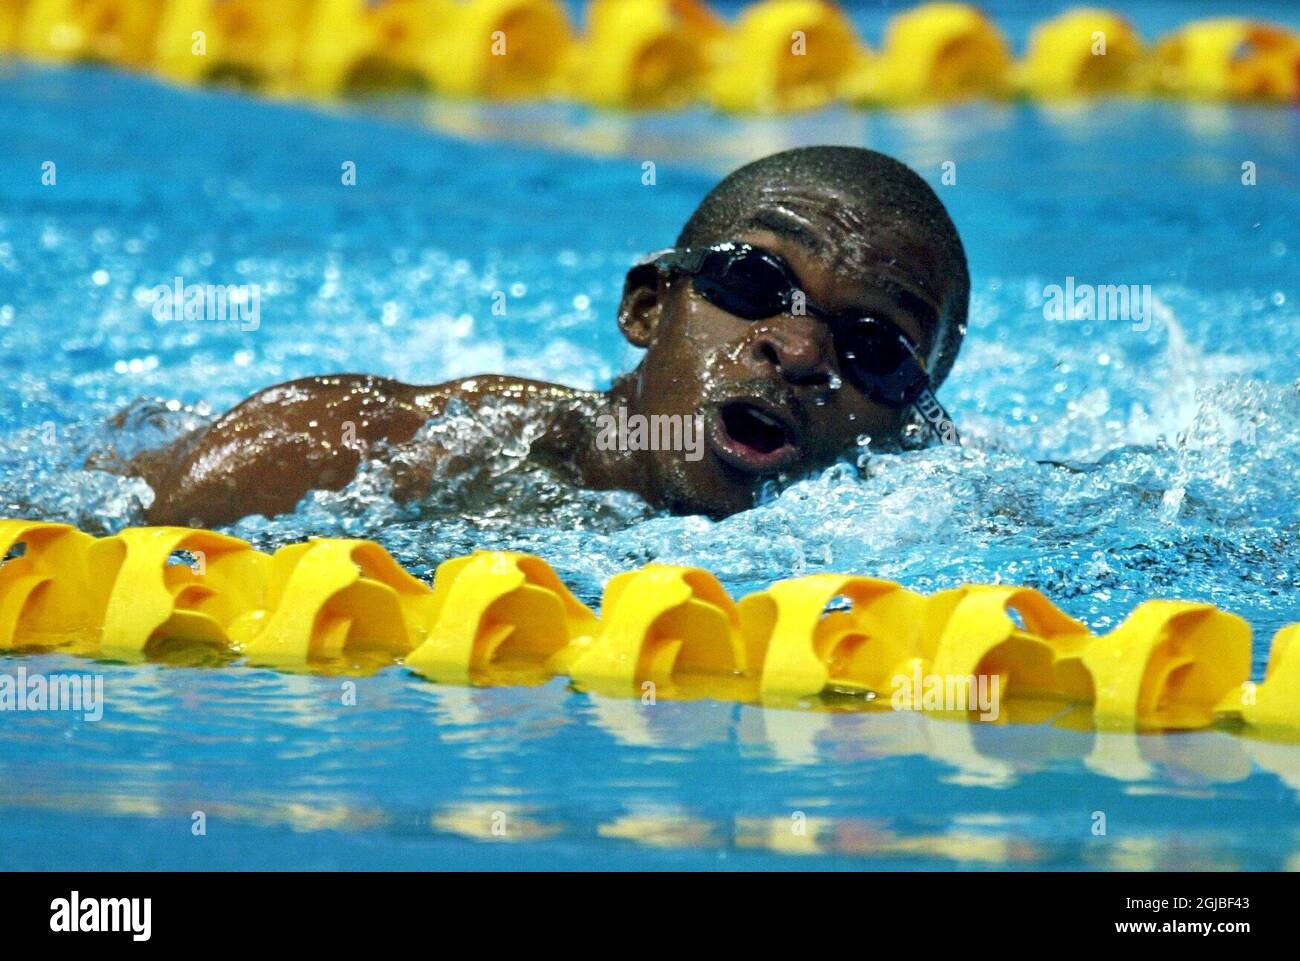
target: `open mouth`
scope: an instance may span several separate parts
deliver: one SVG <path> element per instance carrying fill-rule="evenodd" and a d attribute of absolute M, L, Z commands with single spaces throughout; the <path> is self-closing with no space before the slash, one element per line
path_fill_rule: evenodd
<path fill-rule="evenodd" d="M 787 415 L 767 405 L 748 400 L 736 400 L 723 403 L 716 407 L 711 418 L 709 437 L 712 447 L 727 464 L 750 473 L 770 473 L 782 469 L 797 459 L 799 453 L 796 441 L 796 432 Z"/>

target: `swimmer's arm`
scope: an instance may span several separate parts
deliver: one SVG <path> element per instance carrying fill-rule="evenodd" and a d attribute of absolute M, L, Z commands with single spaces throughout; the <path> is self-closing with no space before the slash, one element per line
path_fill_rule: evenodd
<path fill-rule="evenodd" d="M 250 514 L 275 515 L 292 511 L 308 490 L 341 490 L 355 475 L 358 465 L 375 444 L 408 441 L 429 417 L 439 412 L 446 400 L 436 388 L 419 388 L 385 379 L 358 375 L 339 375 L 301 379 L 266 389 L 235 407 L 196 437 L 185 438 L 167 450 L 143 453 L 130 464 L 126 473 L 142 476 L 154 490 L 155 499 L 145 514 L 149 524 L 214 525 L 228 523 Z"/>
<path fill-rule="evenodd" d="M 358 375 L 335 375 L 302 379 L 269 388 L 247 399 L 196 437 L 185 437 L 167 450 L 142 453 L 125 472 L 146 479 L 156 496 L 145 515 L 149 523 L 197 526 L 225 524 L 251 514 L 273 515 L 291 512 L 309 490 L 342 490 L 355 476 L 357 468 L 381 444 L 399 450 L 393 465 L 394 498 L 406 500 L 426 495 L 447 452 L 425 444 L 408 444 L 423 424 L 445 410 L 447 402 L 456 397 L 473 408 L 489 397 L 540 407 L 574 393 L 554 385 L 495 375 L 474 377 L 430 387 L 412 386 L 388 379 Z"/>

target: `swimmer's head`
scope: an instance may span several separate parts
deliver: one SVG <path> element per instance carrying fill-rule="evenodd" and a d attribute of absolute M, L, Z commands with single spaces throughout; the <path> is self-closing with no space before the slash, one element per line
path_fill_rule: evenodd
<path fill-rule="evenodd" d="M 823 468 L 854 448 L 865 434 L 877 448 L 898 439 L 909 412 L 874 400 L 847 373 L 828 324 L 796 309 L 756 320 L 744 319 L 700 295 L 689 272 L 642 264 L 628 273 L 618 323 L 629 341 L 647 351 L 638 369 L 618 384 L 617 392 L 633 413 L 703 418 L 706 441 L 703 456 L 692 460 L 679 451 L 645 453 L 649 487 L 664 506 L 719 515 L 747 508 L 763 479 Z M 801 297 L 834 314 L 870 316 L 900 329 L 917 347 L 935 387 L 948 375 L 965 332 L 970 280 L 964 250 L 954 225 L 932 189 L 912 170 L 881 153 L 854 147 L 809 147 L 774 154 L 731 173 L 708 194 L 683 228 L 675 248 L 696 250 L 723 244 L 749 244 L 786 263 Z"/>

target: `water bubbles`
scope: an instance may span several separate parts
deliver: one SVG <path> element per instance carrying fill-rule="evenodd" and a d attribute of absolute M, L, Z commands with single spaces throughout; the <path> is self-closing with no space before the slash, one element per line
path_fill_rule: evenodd
<path fill-rule="evenodd" d="M 157 356 L 151 355 L 143 358 L 119 359 L 114 364 L 114 371 L 120 374 L 139 374 L 156 369 L 160 363 Z"/>
<path fill-rule="evenodd" d="M 856 466 L 861 473 L 869 467 L 871 453 L 869 449 L 872 439 L 869 434 L 861 434 L 856 437 L 855 442 L 857 448 L 857 452 L 854 459 Z"/>
<path fill-rule="evenodd" d="M 340 492 L 319 491 L 308 495 L 298 517 L 282 519 L 284 523 L 336 527 L 342 523 L 379 533 L 386 544 L 393 524 L 406 523 L 424 531 L 423 550 L 441 550 L 449 543 L 463 543 L 471 550 L 485 545 L 481 535 L 486 531 L 498 532 L 496 536 L 549 539 L 559 531 L 577 532 L 603 528 L 612 523 L 618 528 L 650 515 L 647 507 L 633 495 L 622 492 L 594 492 L 575 487 L 528 460 L 535 444 L 551 428 L 548 419 L 537 420 L 523 404 L 489 397 L 472 408 L 454 399 L 440 416 L 432 418 L 409 442 L 389 448 L 380 460 L 366 463 L 353 482 Z"/>
<path fill-rule="evenodd" d="M 1300 412 L 1296 325 L 1286 323 L 1288 237 L 1223 238 L 1224 250 L 1190 277 L 1175 234 L 1148 245 L 1079 243 L 1080 231 L 1055 217 L 1066 202 L 1021 177 L 1017 217 L 981 217 L 980 200 L 968 213 L 976 278 L 965 345 L 944 394 L 969 444 L 963 452 L 932 448 L 929 429 L 908 413 L 900 453 L 851 414 L 842 461 L 823 472 L 764 483 L 758 507 L 722 521 L 659 515 L 628 493 L 581 491 L 530 462 L 539 427 L 508 407 L 452 411 L 380 461 L 366 464 L 346 490 L 309 496 L 294 514 L 235 525 L 264 547 L 333 532 L 378 539 L 405 562 L 424 569 L 449 555 L 495 546 L 534 550 L 595 600 L 611 574 L 652 557 L 702 565 L 738 594 L 797 572 L 834 569 L 892 576 L 925 591 L 977 579 L 1033 584 L 1100 625 L 1116 619 L 1147 595 L 1217 596 L 1245 609 L 1262 605 L 1259 584 L 1282 588 L 1294 563 Z M 565 187 L 528 194 L 528 235 L 514 218 L 484 216 L 478 183 L 491 183 L 512 206 L 510 165 L 550 166 L 552 159 L 513 148 L 492 174 L 458 165 L 438 144 L 409 160 L 415 178 L 394 178 L 368 212 L 331 193 L 312 193 L 315 203 L 270 216 L 260 184 L 288 174 L 267 155 L 248 156 L 247 184 L 226 195 L 227 178 L 199 162 L 156 188 L 119 223 L 113 208 L 18 207 L 0 219 L 0 337 L 16 371 L 0 447 L 0 493 L 34 515 L 76 520 L 102 510 L 101 528 L 138 516 L 148 490 L 77 460 L 92 440 L 128 451 L 165 443 L 204 418 L 174 401 L 118 430 L 105 422 L 136 395 L 209 400 L 221 411 L 268 384 L 330 370 L 357 369 L 420 383 L 495 371 L 602 390 L 638 356 L 624 346 L 613 317 L 617 291 L 633 255 L 672 237 L 699 184 L 630 225 L 572 215 L 584 208 Z M 275 318 L 254 341 L 231 326 L 159 323 L 151 316 L 152 290 L 179 274 L 188 282 L 257 283 L 275 297 Z M 1064 270 L 1093 283 L 1162 279 L 1160 321 L 1141 333 L 1125 322 L 1043 323 L 1043 285 L 1062 282 Z M 427 470 L 423 496 L 403 501 L 394 486 Z M 484 285 L 512 297 L 506 317 L 491 315 Z M 1144 214 L 1167 214 L 1188 202 L 1146 196 Z M 51 450 L 28 426 L 58 423 L 61 443 Z M 439 218 L 422 217 L 409 192 L 446 206 Z M 737 348 L 717 351 L 717 380 L 744 354 Z M 565 175 L 586 174 L 582 158 L 563 157 Z M 78 444 L 63 445 L 67 424 L 82 431 Z M 451 451 L 445 466 L 430 464 L 433 448 Z M 836 376 L 825 393 L 851 390 Z M 1096 198 L 1070 195 L 1086 211 Z M 1053 177 L 1051 193 L 1074 187 Z"/>

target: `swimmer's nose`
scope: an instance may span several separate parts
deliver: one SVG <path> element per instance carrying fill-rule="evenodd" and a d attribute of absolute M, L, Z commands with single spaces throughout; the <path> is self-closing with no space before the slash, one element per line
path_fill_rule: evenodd
<path fill-rule="evenodd" d="M 751 348 L 754 357 L 777 368 L 786 380 L 797 385 L 821 385 L 829 382 L 831 373 L 830 339 L 825 326 L 809 318 L 785 317 L 769 326 L 765 324 L 755 332 Z"/>

